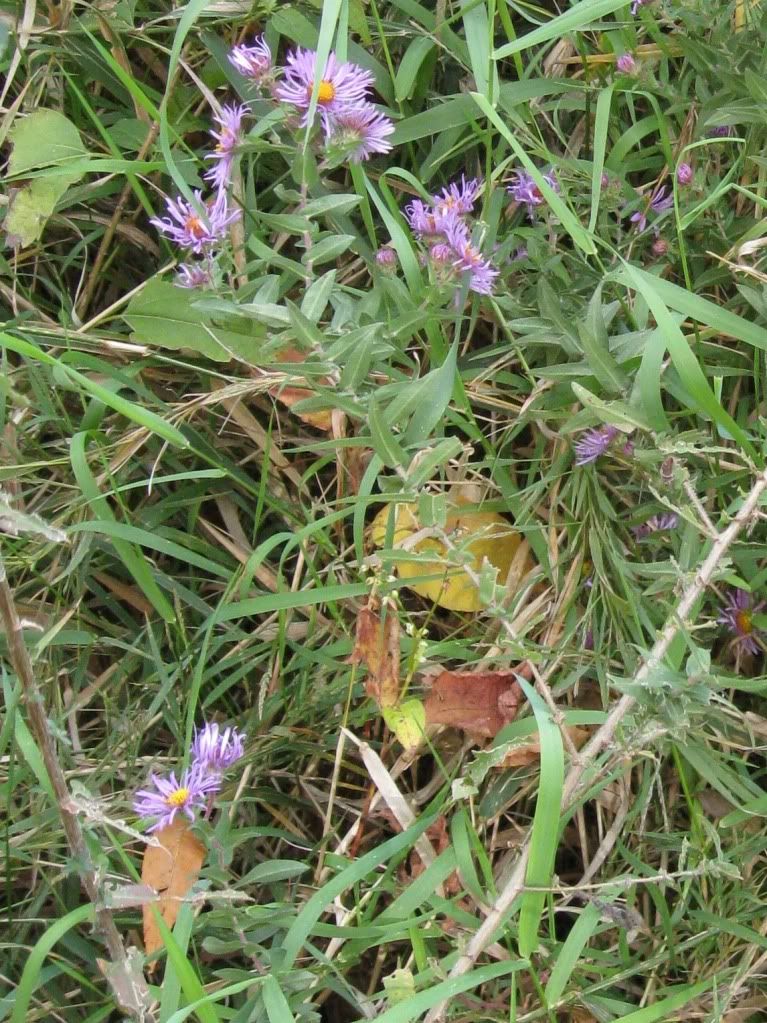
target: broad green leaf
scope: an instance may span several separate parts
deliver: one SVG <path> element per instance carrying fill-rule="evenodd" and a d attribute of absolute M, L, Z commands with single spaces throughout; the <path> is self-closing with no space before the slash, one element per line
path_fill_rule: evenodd
<path fill-rule="evenodd" d="M 606 424 L 615 426 L 627 433 L 637 428 L 645 430 L 651 430 L 652 426 L 641 410 L 634 408 L 626 402 L 619 400 L 608 402 L 602 400 L 577 382 L 571 382 L 571 388 L 578 399 L 586 408 L 590 408 Z"/>
<path fill-rule="evenodd" d="M 54 110 L 39 110 L 18 119 L 9 133 L 9 140 L 13 146 L 8 168 L 9 174 L 13 176 L 23 174 L 31 170 L 52 165 L 58 165 L 81 158 L 87 155 L 78 130 L 64 115 Z"/>
<path fill-rule="evenodd" d="M 215 316 L 205 316 L 195 305 L 198 296 L 188 290 L 160 280 L 151 280 L 131 301 L 123 315 L 133 329 L 132 339 L 140 343 L 173 350 L 187 349 L 219 362 L 229 361 L 233 356 L 250 364 L 257 364 L 259 344 L 266 333 L 259 324 L 245 318 L 223 317 L 224 325 Z M 233 329 L 234 322 L 238 329 Z"/>

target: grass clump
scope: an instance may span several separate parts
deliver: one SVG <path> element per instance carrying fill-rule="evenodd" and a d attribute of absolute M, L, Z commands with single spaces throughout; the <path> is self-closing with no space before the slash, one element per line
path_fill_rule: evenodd
<path fill-rule="evenodd" d="M 5 159 L 0 494 L 3 719 L 0 734 L 4 861 L 0 1020 L 305 1021 L 487 1019 L 568 1021 L 755 1020 L 764 1016 L 765 682 L 765 445 L 764 18 L 758 3 L 586 0 L 570 5 L 337 1 L 320 5 L 59 6 L 10 14 L 1 24 Z"/>

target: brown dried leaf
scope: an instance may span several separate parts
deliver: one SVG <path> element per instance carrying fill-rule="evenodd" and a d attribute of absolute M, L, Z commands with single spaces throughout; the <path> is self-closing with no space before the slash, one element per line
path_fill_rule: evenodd
<path fill-rule="evenodd" d="M 538 761 L 540 757 L 540 743 L 538 739 L 532 739 L 528 743 L 510 750 L 501 762 L 497 765 L 499 769 L 529 765 Z M 574 745 L 578 750 L 584 744 L 590 734 L 588 729 L 575 726 L 567 726 L 565 729 Z"/>
<path fill-rule="evenodd" d="M 460 728 L 477 737 L 489 738 L 495 736 L 500 729 L 515 718 L 522 696 L 521 690 L 516 680 L 515 671 L 504 670 L 493 672 L 471 671 L 459 672 L 443 671 L 434 681 L 432 688 L 425 701 L 426 719 L 427 725 L 442 724 Z"/>
<path fill-rule="evenodd" d="M 399 680 L 400 636 L 399 620 L 394 608 L 388 605 L 384 619 L 379 613 L 380 601 L 375 597 L 371 596 L 366 607 L 361 610 L 357 619 L 355 642 L 349 663 L 356 664 L 365 663 L 370 674 L 366 682 L 366 692 L 382 707 L 394 707 L 399 700 L 400 686 Z"/>
<path fill-rule="evenodd" d="M 160 846 L 147 846 L 144 853 L 141 880 L 159 893 L 161 900 L 143 906 L 144 943 L 147 956 L 164 946 L 152 909 L 157 908 L 168 927 L 172 927 L 177 917 L 181 902 L 197 879 L 205 857 L 205 847 L 193 834 L 185 817 L 178 815 L 171 825 L 154 833 L 159 842 Z"/>
<path fill-rule="evenodd" d="M 292 411 L 294 405 L 299 402 L 313 397 L 314 393 L 311 389 L 304 387 L 278 384 L 269 389 L 269 394 Z M 319 411 L 299 412 L 294 413 L 298 418 L 317 429 L 326 432 L 330 432 L 332 428 L 332 414 L 328 409 Z M 292 348 L 288 348 L 279 352 L 277 357 L 281 362 L 300 363 L 305 362 L 305 355 Z M 331 382 L 325 379 L 324 383 Z"/>

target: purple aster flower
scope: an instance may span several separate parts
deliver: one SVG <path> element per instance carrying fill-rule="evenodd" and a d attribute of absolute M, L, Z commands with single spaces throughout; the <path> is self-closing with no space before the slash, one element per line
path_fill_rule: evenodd
<path fill-rule="evenodd" d="M 404 215 L 409 225 L 416 236 L 420 239 L 430 240 L 434 241 L 444 239 L 449 228 L 453 225 L 461 222 L 458 212 L 453 209 L 442 212 L 420 200 L 414 200 L 405 208 Z"/>
<path fill-rule="evenodd" d="M 631 7 L 631 12 L 632 16 L 636 15 L 640 7 L 646 6 L 654 1 L 652 0 L 633 0 Z"/>
<path fill-rule="evenodd" d="M 644 538 L 655 532 L 668 531 L 675 529 L 677 527 L 679 519 L 677 513 L 661 513 L 663 514 L 651 516 L 646 522 L 630 528 L 637 541 Z"/>
<path fill-rule="evenodd" d="M 256 38 L 251 46 L 241 44 L 233 47 L 228 56 L 230 63 L 245 77 L 259 84 L 272 72 L 272 55 L 263 35 Z"/>
<path fill-rule="evenodd" d="M 225 189 L 229 183 L 236 148 L 240 139 L 240 131 L 243 118 L 248 111 L 245 105 L 229 106 L 222 106 L 221 114 L 214 114 L 214 119 L 219 127 L 218 131 L 210 132 L 217 143 L 214 152 L 207 155 L 206 159 L 216 161 L 215 165 L 208 170 L 204 177 L 212 183 L 216 190 Z"/>
<path fill-rule="evenodd" d="M 589 430 L 582 434 L 574 445 L 577 467 L 595 461 L 606 452 L 612 442 L 619 432 L 615 426 L 606 425 L 601 427 Z"/>
<path fill-rule="evenodd" d="M 673 195 L 667 192 L 666 186 L 660 186 L 653 194 L 650 204 L 651 209 L 656 213 L 661 213 L 673 208 Z"/>
<path fill-rule="evenodd" d="M 339 110 L 326 120 L 326 142 L 328 147 L 336 150 L 354 163 L 358 163 L 368 159 L 375 153 L 387 153 L 393 148 L 387 137 L 394 132 L 394 123 L 370 103 L 363 101 L 353 106 Z"/>
<path fill-rule="evenodd" d="M 723 125 L 714 127 L 709 130 L 708 135 L 711 138 L 726 138 L 732 136 L 733 129 L 731 125 Z"/>
<path fill-rule="evenodd" d="M 275 88 L 275 98 L 308 112 L 316 78 L 320 78 L 317 101 L 324 123 L 335 117 L 345 108 L 360 104 L 366 99 L 374 81 L 373 75 L 356 64 L 338 61 L 334 53 L 329 54 L 324 70 L 318 75 L 316 64 L 317 55 L 314 51 L 298 48 L 288 54 L 283 72 L 283 81 Z M 307 117 L 305 113 L 302 123 L 307 124 Z"/>
<path fill-rule="evenodd" d="M 630 222 L 637 224 L 637 230 L 641 232 L 647 227 L 647 214 L 649 209 L 657 214 L 661 214 L 673 207 L 673 194 L 667 194 L 666 186 L 662 186 L 654 191 L 650 200 L 649 205 L 642 210 L 638 211 L 631 215 Z"/>
<path fill-rule="evenodd" d="M 495 281 L 499 272 L 493 265 L 491 260 L 484 258 L 478 248 L 473 244 L 467 226 L 461 221 L 457 221 L 448 227 L 447 236 L 448 242 L 453 251 L 454 260 L 453 265 L 458 272 L 468 274 L 468 288 L 478 294 L 492 294 Z"/>
<path fill-rule="evenodd" d="M 692 182 L 694 173 L 692 167 L 689 163 L 683 162 L 678 165 L 676 172 L 677 181 L 680 185 L 684 186 L 688 185 Z"/>
<path fill-rule="evenodd" d="M 220 192 L 213 202 L 203 203 L 200 191 L 193 192 L 195 200 L 194 205 L 179 197 L 175 200 L 166 199 L 166 207 L 170 216 L 165 218 L 152 218 L 150 222 L 179 246 L 191 249 L 194 253 L 199 254 L 208 247 L 220 241 L 224 237 L 227 227 L 239 218 L 239 210 L 230 210 L 224 193 Z"/>
<path fill-rule="evenodd" d="M 514 201 L 526 204 L 530 220 L 534 217 L 535 208 L 545 202 L 543 194 L 531 175 L 526 171 L 516 171 L 516 182 L 507 188 Z M 559 184 L 553 172 L 545 172 L 542 177 L 554 192 L 559 192 Z"/>
<path fill-rule="evenodd" d="M 218 723 L 206 723 L 201 730 L 195 729 L 195 735 L 191 748 L 193 767 L 198 767 L 202 773 L 208 772 L 220 775 L 244 755 L 244 740 L 246 736 L 238 732 L 236 728 L 230 728 L 220 731 Z"/>
<path fill-rule="evenodd" d="M 176 280 L 177 285 L 184 288 L 191 289 L 205 287 L 211 285 L 212 281 L 210 270 L 206 267 L 199 264 L 179 264 Z"/>
<path fill-rule="evenodd" d="M 621 74 L 631 75 L 635 73 L 637 69 L 637 62 L 631 53 L 624 53 L 619 56 L 616 62 L 617 69 Z"/>
<path fill-rule="evenodd" d="M 205 774 L 196 764 L 184 771 L 180 781 L 176 777 L 175 772 L 166 778 L 150 773 L 150 780 L 155 789 L 138 790 L 134 796 L 133 810 L 140 816 L 145 818 L 158 817 L 158 821 L 146 830 L 150 832 L 170 826 L 180 810 L 193 822 L 197 810 L 204 809 L 208 795 L 218 791 L 220 783 L 219 778 L 212 774 Z"/>
<path fill-rule="evenodd" d="M 375 255 L 375 261 L 379 268 L 385 271 L 389 272 L 393 271 L 397 264 L 397 255 L 395 249 L 390 246 L 384 246 L 379 248 Z"/>
<path fill-rule="evenodd" d="M 444 267 L 448 266 L 452 269 L 455 259 L 455 252 L 452 246 L 446 242 L 438 242 L 431 246 L 429 250 L 429 258 L 432 263 L 438 266 Z"/>
<path fill-rule="evenodd" d="M 754 613 L 759 612 L 764 606 L 764 601 L 754 606 L 751 595 L 746 591 L 741 589 L 733 589 L 728 594 L 724 605 L 717 620 L 720 625 L 725 625 L 734 637 L 733 645 L 737 650 L 747 654 L 757 654 L 761 648 L 758 640 L 759 634 L 753 624 L 752 618 Z"/>
<path fill-rule="evenodd" d="M 453 182 L 433 197 L 433 205 L 439 215 L 464 214 L 472 212 L 483 183 L 480 178 L 466 180 L 462 174 L 460 182 Z"/>

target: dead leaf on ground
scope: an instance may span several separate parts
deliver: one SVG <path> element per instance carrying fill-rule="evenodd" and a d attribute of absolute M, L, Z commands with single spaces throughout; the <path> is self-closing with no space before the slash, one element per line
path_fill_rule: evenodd
<path fill-rule="evenodd" d="M 178 815 L 171 825 L 154 833 L 159 842 L 159 846 L 146 846 L 142 867 L 142 881 L 159 893 L 160 900 L 143 906 L 144 945 L 147 956 L 164 946 L 152 909 L 157 908 L 168 927 L 172 928 L 178 915 L 181 903 L 198 877 L 205 855 L 205 847 L 193 834 L 185 817 Z M 155 964 L 149 964 L 150 972 Z"/>
<path fill-rule="evenodd" d="M 295 404 L 315 396 L 315 392 L 308 388 L 286 384 L 278 384 L 269 389 L 269 394 L 292 411 Z M 318 411 L 295 411 L 294 414 L 304 422 L 323 432 L 330 432 L 332 428 L 332 414 L 330 410 Z M 305 361 L 305 355 L 293 348 L 280 350 L 276 357 L 281 362 L 300 364 Z M 320 382 L 326 385 L 333 383 L 327 378 L 322 378 Z"/>
<path fill-rule="evenodd" d="M 526 544 L 506 519 L 495 513 L 454 506 L 447 514 L 444 531 L 448 544 L 469 554 L 468 570 L 475 576 L 480 575 L 485 561 L 498 570 L 497 582 L 505 585 L 516 556 L 520 550 L 522 565 L 528 571 L 532 566 Z M 483 606 L 475 580 L 459 567 L 448 566 L 449 546 L 436 536 L 428 536 L 412 544 L 411 551 L 436 554 L 435 561 L 396 560 L 395 566 L 400 577 L 415 592 L 450 610 L 469 612 L 480 611 Z M 422 529 L 415 504 L 397 504 L 393 543 L 400 546 Z M 369 533 L 374 546 L 381 547 L 385 544 L 390 509 L 388 505 L 375 516 Z M 429 581 L 412 581 L 429 574 L 442 577 Z"/>
<path fill-rule="evenodd" d="M 497 766 L 501 769 L 528 765 L 537 762 L 540 758 L 540 741 L 536 738 L 524 744 L 511 749 Z M 589 729 L 568 725 L 565 729 L 576 749 L 580 749 L 589 737 Z"/>
<path fill-rule="evenodd" d="M 470 671 L 456 672 L 444 671 L 437 676 L 425 701 L 426 721 L 428 725 L 441 724 L 460 728 L 477 737 L 488 738 L 494 737 L 501 728 L 515 718 L 522 698 L 522 693 L 514 671 L 508 669 L 494 672 Z"/>
<path fill-rule="evenodd" d="M 381 604 L 377 597 L 371 596 L 366 607 L 362 608 L 357 619 L 355 641 L 349 664 L 365 663 L 369 673 L 366 683 L 366 693 L 382 707 L 392 707 L 398 703 L 400 692 L 399 673 L 400 651 L 400 626 L 396 610 L 390 602 L 385 605 L 385 617 L 380 614 Z"/>

